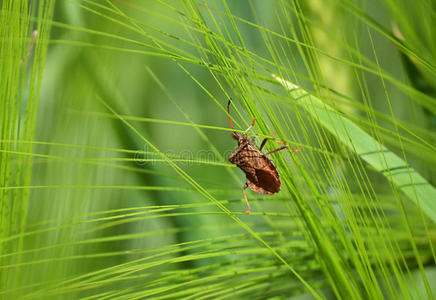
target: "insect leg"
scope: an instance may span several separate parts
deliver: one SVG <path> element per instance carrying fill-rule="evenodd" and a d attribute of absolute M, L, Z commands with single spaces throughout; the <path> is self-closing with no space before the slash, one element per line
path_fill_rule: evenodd
<path fill-rule="evenodd" d="M 277 152 L 286 148 L 290 148 L 293 152 L 298 152 L 301 150 L 299 149 L 294 149 L 288 145 L 284 145 L 286 146 L 283 146 L 268 152 L 265 155 L 273 154 L 271 153 Z"/>
<path fill-rule="evenodd" d="M 269 138 L 264 138 L 260 146 L 259 150 L 260 152 L 266 143 L 268 139 Z"/>
<path fill-rule="evenodd" d="M 268 139 L 269 138 L 265 138 L 262 142 L 259 149 L 261 151 L 266 143 Z M 285 143 L 285 141 L 274 141 L 277 143 L 281 144 Z M 291 148 L 294 152 L 296 152 L 300 151 L 298 150 L 295 151 L 295 150 Z M 279 151 L 278 149 L 277 151 Z"/>
<path fill-rule="evenodd" d="M 243 194 L 247 205 L 248 209 L 247 211 L 244 211 L 244 213 L 248 213 L 247 214 L 251 212 L 252 209 L 251 208 L 250 204 L 249 204 L 247 196 L 245 192 L 245 189 L 249 187 L 248 186 L 247 182 L 246 182 L 242 189 Z"/>
<path fill-rule="evenodd" d="M 285 141 L 275 141 L 276 143 L 280 143 L 281 144 L 285 143 Z M 275 132 L 271 132 L 273 133 L 271 134 L 275 136 L 277 134 Z"/>

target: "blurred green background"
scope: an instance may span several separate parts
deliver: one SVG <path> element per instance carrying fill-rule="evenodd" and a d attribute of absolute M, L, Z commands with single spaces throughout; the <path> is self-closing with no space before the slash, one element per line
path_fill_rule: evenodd
<path fill-rule="evenodd" d="M 1 212 L 0 297 L 7 299 L 140 299 L 145 298 L 316 299 L 433 299 L 436 285 L 435 252 L 435 142 L 436 5 L 434 1 L 240 1 L 193 1 L 64 0 L 18 1 L 2 1 L 2 44 L 0 56 L 2 80 L 1 135 Z M 226 159 L 238 146 L 231 133 L 225 104 L 232 98 L 231 114 L 238 130 L 246 129 L 254 117 L 258 119 L 253 133 L 258 147 L 263 137 L 269 137 L 265 152 L 277 148 L 276 139 L 303 150 L 295 154 L 287 150 L 271 155 L 284 183 L 281 192 L 272 196 L 246 191 L 254 212 L 247 216 L 241 189 L 245 181 L 244 174 Z M 274 79 L 273 73 L 304 89 L 301 98 Z M 334 110 L 339 119 L 318 116 L 313 101 L 320 101 L 324 111 Z M 368 163 L 368 152 L 377 156 L 379 165 Z M 398 181 L 391 179 L 400 171 L 403 177 Z M 367 154 L 356 145 L 368 145 Z"/>

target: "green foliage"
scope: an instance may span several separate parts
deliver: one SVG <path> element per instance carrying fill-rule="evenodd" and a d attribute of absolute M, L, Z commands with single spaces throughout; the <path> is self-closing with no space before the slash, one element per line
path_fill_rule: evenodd
<path fill-rule="evenodd" d="M 150 1 L 88 0 L 44 1 L 2 0 L 0 60 L 1 87 L 0 120 L 0 297 L 7 299 L 127 299 L 148 298 L 171 299 L 271 298 L 362 299 L 434 299 L 436 281 L 435 130 L 436 101 L 435 94 L 436 53 L 434 5 L 426 1 L 390 1 L 363 3 L 355 1 L 200 1 Z M 277 147 L 275 141 L 282 141 L 302 151 L 295 153 L 287 149 L 270 155 L 281 175 L 282 190 L 276 195 L 262 195 L 246 191 L 254 212 L 246 216 L 241 188 L 246 180 L 240 170 L 226 160 L 237 144 L 230 136 L 226 103 L 233 98 L 231 115 L 238 132 L 243 132 L 256 117 L 256 124 L 251 132 L 257 143 L 268 136 L 265 153 Z"/>

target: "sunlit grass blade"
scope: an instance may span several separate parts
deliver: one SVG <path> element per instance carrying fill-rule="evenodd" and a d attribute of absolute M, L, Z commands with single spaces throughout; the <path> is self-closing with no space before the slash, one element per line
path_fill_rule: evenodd
<path fill-rule="evenodd" d="M 396 154 L 392 152 L 347 118 L 330 106 L 326 104 L 316 97 L 294 84 L 280 77 L 274 75 L 274 77 L 289 93 L 292 98 L 297 101 L 321 124 L 332 134 L 358 156 L 360 157 L 394 184 L 395 188 L 402 191 L 405 194 L 431 219 L 436 223 L 436 189 L 422 176 L 418 173 Z"/>

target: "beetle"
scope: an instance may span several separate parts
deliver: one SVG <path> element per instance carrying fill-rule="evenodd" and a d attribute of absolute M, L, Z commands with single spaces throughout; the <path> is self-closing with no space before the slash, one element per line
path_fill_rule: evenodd
<path fill-rule="evenodd" d="M 252 124 L 246 129 L 244 133 L 240 134 L 234 131 L 231 135 L 238 143 L 238 148 L 229 156 L 229 162 L 236 165 L 246 174 L 246 181 L 242 189 L 243 194 L 248 208 L 248 210 L 243 212 L 249 214 L 252 209 L 250 205 L 246 194 L 245 189 L 249 187 L 253 191 L 260 194 L 274 194 L 280 191 L 281 185 L 280 177 L 276 167 L 273 163 L 267 156 L 275 152 L 288 148 L 295 152 L 299 152 L 301 149 L 294 149 L 288 145 L 285 145 L 264 154 L 261 151 L 269 138 L 264 138 L 258 150 L 254 144 L 254 137 L 252 141 L 248 138 L 247 133 L 255 124 L 256 118 L 254 118 Z M 230 113 L 230 108 L 231 100 L 228 101 L 227 108 L 228 116 L 232 130 L 234 128 Z"/>

